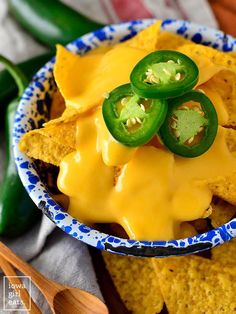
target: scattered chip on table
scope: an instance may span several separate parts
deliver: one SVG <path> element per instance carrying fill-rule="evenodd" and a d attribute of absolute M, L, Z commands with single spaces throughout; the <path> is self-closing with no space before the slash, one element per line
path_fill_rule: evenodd
<path fill-rule="evenodd" d="M 236 300 L 235 296 L 236 282 L 236 271 L 231 271 L 231 267 L 222 267 L 221 264 L 201 257 L 190 255 L 190 256 L 159 259 L 154 260 L 154 264 L 155 264 L 161 291 L 169 314 L 191 314 L 195 313 L 198 314 L 235 313 L 236 311 Z"/>
<path fill-rule="evenodd" d="M 235 258 L 236 254 L 236 238 L 233 239 L 223 244 L 212 249 L 211 252 L 212 257 L 211 257 L 213 261 L 220 262 L 223 266 L 232 267 L 236 267 L 236 262 Z"/>
<path fill-rule="evenodd" d="M 103 257 L 107 268 L 112 278 L 117 290 L 120 295 L 122 300 L 126 306 L 133 314 L 153 314 L 160 313 L 163 307 L 163 298 L 160 292 L 160 290 L 157 276 L 155 274 L 154 266 L 151 258 L 138 258 L 122 256 L 109 253 L 103 252 Z"/>

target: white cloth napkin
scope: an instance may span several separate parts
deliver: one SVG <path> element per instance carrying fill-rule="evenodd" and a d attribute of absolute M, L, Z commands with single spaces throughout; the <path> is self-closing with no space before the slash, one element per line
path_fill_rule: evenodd
<path fill-rule="evenodd" d="M 54 230 L 56 226 L 44 215 L 42 220 L 31 230 L 22 237 L 12 240 L 8 240 L 0 239 L 24 259 L 31 262 L 31 264 L 43 274 L 59 282 L 84 289 L 102 298 L 100 290 L 98 286 L 88 250 L 86 245 L 67 235 L 59 229 Z M 124 19 L 131 19 L 147 17 L 189 19 L 198 23 L 213 27 L 217 27 L 216 21 L 210 9 L 206 0 L 134 0 L 130 1 L 118 0 L 62 0 L 89 17 L 94 18 L 98 21 L 105 23 L 114 23 Z M 29 35 L 8 15 L 7 0 L 0 0 L 0 53 L 17 62 L 21 61 L 46 50 L 43 46 L 39 44 Z M 48 306 L 37 289 L 33 285 L 32 290 L 32 296 L 42 310 L 42 313 L 50 313 Z M 3 313 L 3 296 L 2 277 L 0 280 L 0 313 Z M 0 180 L 2 175 L 4 156 L 4 150 L 2 146 L 0 149 Z M 2 136 L 0 133 L 0 143 L 2 143 Z"/>

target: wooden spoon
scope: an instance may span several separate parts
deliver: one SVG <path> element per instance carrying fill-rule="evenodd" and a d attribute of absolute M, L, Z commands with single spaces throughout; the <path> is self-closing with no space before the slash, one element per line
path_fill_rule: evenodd
<path fill-rule="evenodd" d="M 108 310 L 105 304 L 95 296 L 87 292 L 83 291 L 78 288 L 72 288 L 68 286 L 62 285 L 45 277 L 28 264 L 22 260 L 16 255 L 7 247 L 0 241 L 0 255 L 13 265 L 23 273 L 31 278 L 32 280 L 45 297 L 47 299 L 48 303 L 52 310 L 56 314 L 77 314 L 108 314 Z"/>

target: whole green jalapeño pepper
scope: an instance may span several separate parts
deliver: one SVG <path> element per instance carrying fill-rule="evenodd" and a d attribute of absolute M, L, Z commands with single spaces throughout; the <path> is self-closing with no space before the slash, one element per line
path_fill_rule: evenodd
<path fill-rule="evenodd" d="M 87 33 L 95 30 L 104 26 L 105 25 L 92 21 L 70 7 L 58 0 L 9 0 L 9 10 L 12 16 L 30 33 L 39 41 L 48 46 L 54 48 L 56 44 L 60 43 L 64 45 Z"/>
<path fill-rule="evenodd" d="M 12 147 L 12 134 L 15 112 L 21 95 L 29 83 L 19 68 L 14 65 L 4 57 L 0 56 L 0 62 L 3 63 L 15 80 L 19 89 L 18 94 L 18 98 L 14 99 L 8 106 L 6 114 L 6 154 L 6 165 L 2 183 L 0 187 L 0 235 L 8 237 L 14 237 L 20 235 L 29 229 L 39 216 L 40 211 L 36 209 L 36 207 L 29 197 L 22 184 L 18 175 L 14 159 Z"/>
<path fill-rule="evenodd" d="M 14 79 L 10 73 L 5 69 L 0 72 L 0 102 L 1 114 L 5 109 L 4 104 L 8 104 L 11 100 L 17 96 L 18 90 L 16 83 Z M 49 52 L 32 58 L 17 64 L 17 67 L 24 73 L 28 80 L 31 80 L 34 74 L 48 61 L 53 57 L 55 53 L 53 52 Z"/>
<path fill-rule="evenodd" d="M 187 56 L 177 51 L 167 50 L 159 50 L 151 53 L 138 62 L 132 71 L 130 78 L 133 90 L 137 94 L 141 97 L 155 99 L 176 97 L 181 95 L 192 89 L 196 84 L 198 80 L 199 72 L 197 65 Z"/>
<path fill-rule="evenodd" d="M 126 84 L 118 87 L 112 91 L 104 102 L 102 108 L 104 120 L 109 131 L 114 138 L 119 142 L 127 146 L 134 147 L 146 144 L 155 134 L 159 129 L 165 118 L 167 111 L 167 105 L 165 100 L 147 99 L 142 98 L 135 94 L 132 89 L 130 84 Z"/>
<path fill-rule="evenodd" d="M 163 142 L 169 149 L 169 150 L 178 155 L 185 157 L 196 157 L 206 152 L 210 148 L 214 141 L 217 134 L 218 124 L 218 120 L 216 111 L 211 101 L 204 93 L 196 91 L 191 91 L 182 96 L 168 100 L 168 111 L 164 122 L 160 129 L 160 134 Z"/>

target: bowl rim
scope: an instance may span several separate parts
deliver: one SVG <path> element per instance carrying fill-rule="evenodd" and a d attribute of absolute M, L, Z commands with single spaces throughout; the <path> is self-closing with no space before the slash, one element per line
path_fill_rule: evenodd
<path fill-rule="evenodd" d="M 148 257 L 161 257 L 177 255 L 183 255 L 195 253 L 212 248 L 229 240 L 236 236 L 236 218 L 233 219 L 221 226 L 204 233 L 187 238 L 175 240 L 161 241 L 141 241 L 121 238 L 106 234 L 83 224 L 71 216 L 57 203 L 52 198 L 40 180 L 30 158 L 20 152 L 18 148 L 18 143 L 21 136 L 28 131 L 25 125 L 29 123 L 30 115 L 28 110 L 32 105 L 32 95 L 35 88 L 41 88 L 40 84 L 45 82 L 45 75 L 52 75 L 52 69 L 55 58 L 52 58 L 46 65 L 37 72 L 32 81 L 24 93 L 19 103 L 15 118 L 13 134 L 13 146 L 16 165 L 22 182 L 27 192 L 36 205 L 60 228 L 65 232 L 85 243 L 103 250 L 124 255 Z M 108 39 L 108 43 L 112 44 L 115 37 L 116 43 L 118 34 L 128 30 L 129 34 L 120 38 L 124 40 L 132 37 L 140 30 L 153 23 L 156 19 L 143 19 L 109 25 L 81 37 L 66 46 L 70 51 L 82 54 L 89 50 L 87 46 L 89 42 L 92 43 L 92 49 L 101 44 Z M 162 30 L 167 30 L 185 36 L 191 31 L 193 41 L 198 42 L 203 33 L 208 34 L 209 41 L 202 42 L 203 44 L 212 46 L 224 51 L 231 51 L 236 50 L 236 39 L 217 30 L 190 22 L 181 20 L 166 19 L 162 21 Z M 39 201 L 38 193 L 31 182 L 35 182 L 37 188 L 43 195 Z M 113 39 L 105 36 L 107 35 L 116 35 Z M 103 35 L 107 39 L 102 39 Z"/>

